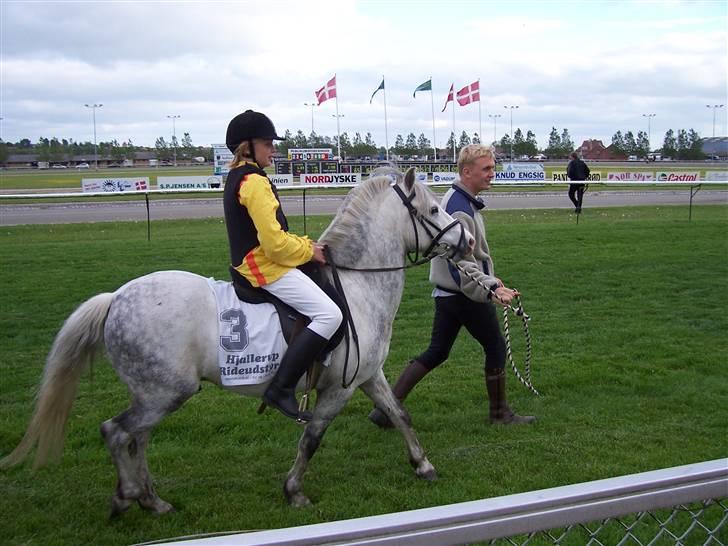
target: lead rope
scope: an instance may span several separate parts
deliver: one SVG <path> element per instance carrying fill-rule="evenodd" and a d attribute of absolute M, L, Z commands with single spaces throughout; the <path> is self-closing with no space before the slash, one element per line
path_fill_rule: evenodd
<path fill-rule="evenodd" d="M 540 397 L 540 394 L 533 385 L 531 379 L 531 371 L 530 367 L 532 355 L 532 343 L 528 324 L 530 320 L 530 316 L 526 314 L 523 308 L 520 296 L 516 294 L 515 299 L 518 306 L 504 305 L 503 310 L 503 324 L 507 358 L 517 379 L 535 395 Z M 526 347 L 526 351 L 524 365 L 524 374 L 522 375 L 519 370 L 514 361 L 512 353 L 509 320 L 509 310 L 517 316 L 521 317 Z M 454 267 L 471 280 L 489 292 L 492 298 L 500 300 L 493 289 L 485 285 L 456 262 L 448 258 L 448 262 Z"/>
<path fill-rule="evenodd" d="M 521 317 L 523 326 L 526 348 L 524 371 L 524 376 L 521 375 L 513 359 L 511 345 L 509 326 L 509 312 L 510 307 L 503 307 L 503 319 L 504 335 L 506 342 L 506 354 L 514 373 L 520 382 L 530 390 L 535 396 L 541 396 L 532 384 L 530 366 L 532 354 L 532 348 L 530 332 L 528 325 L 530 318 L 523 310 L 520 295 L 515 296 L 517 303 L 516 315 Z"/>

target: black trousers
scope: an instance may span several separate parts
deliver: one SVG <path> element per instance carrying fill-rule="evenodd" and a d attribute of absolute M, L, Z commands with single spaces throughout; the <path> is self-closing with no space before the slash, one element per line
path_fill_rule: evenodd
<path fill-rule="evenodd" d="M 489 302 L 483 303 L 475 302 L 461 294 L 444 297 L 435 297 L 435 311 L 429 348 L 415 359 L 431 370 L 443 363 L 447 358 L 462 326 L 466 329 L 483 348 L 485 352 L 485 369 L 490 370 L 504 369 L 506 354 L 505 341 L 501 332 L 494 304 Z"/>
<path fill-rule="evenodd" d="M 568 192 L 569 199 L 571 200 L 575 207 L 575 208 L 580 210 L 582 207 L 583 197 L 585 190 L 585 184 L 570 184 Z"/>

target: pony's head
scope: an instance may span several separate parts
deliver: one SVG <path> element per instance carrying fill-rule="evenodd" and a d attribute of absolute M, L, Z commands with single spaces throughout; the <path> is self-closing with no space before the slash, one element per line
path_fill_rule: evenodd
<path fill-rule="evenodd" d="M 415 168 L 409 168 L 402 179 L 392 185 L 404 207 L 408 210 L 412 226 L 411 237 L 408 243 L 408 249 L 416 253 L 422 253 L 423 258 L 431 258 L 435 256 L 444 256 L 458 260 L 471 253 L 474 246 L 474 238 L 458 220 L 456 220 L 443 209 L 437 196 L 423 184 L 415 180 Z"/>
<path fill-rule="evenodd" d="M 417 256 L 421 255 L 426 258 L 442 255 L 460 259 L 471 252 L 474 245 L 474 238 L 461 223 L 452 218 L 440 205 L 439 199 L 423 184 L 415 180 L 415 172 L 412 168 L 404 174 L 392 167 L 374 169 L 366 181 L 351 190 L 342 204 L 334 220 L 318 240 L 337 248 L 339 252 L 346 250 L 349 259 L 343 263 L 353 263 L 362 258 L 372 245 L 382 249 L 386 247 L 393 249 L 387 243 L 399 242 L 396 247 L 417 255 L 411 261 L 417 261 Z"/>

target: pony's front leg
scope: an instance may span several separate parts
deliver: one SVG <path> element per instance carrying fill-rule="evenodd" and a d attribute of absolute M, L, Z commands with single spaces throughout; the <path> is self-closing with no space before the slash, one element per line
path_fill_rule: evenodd
<path fill-rule="evenodd" d="M 403 436 L 409 453 L 410 461 L 418 477 L 430 481 L 437 480 L 436 470 L 427 458 L 411 424 L 411 420 L 405 408 L 395 397 L 381 369 L 370 379 L 361 385 L 362 390 L 371 398 L 375 405 L 383 411 Z"/>
<path fill-rule="evenodd" d="M 284 494 L 291 505 L 299 507 L 310 505 L 311 501 L 306 497 L 302 490 L 303 486 L 303 476 L 310 460 L 319 446 L 321 440 L 329 425 L 340 412 L 353 395 L 353 389 L 345 389 L 335 386 L 330 386 L 324 390 L 318 391 L 316 406 L 313 413 L 313 418 L 306 426 L 299 442 L 297 455 L 293 465 L 288 474 L 284 486 Z"/>

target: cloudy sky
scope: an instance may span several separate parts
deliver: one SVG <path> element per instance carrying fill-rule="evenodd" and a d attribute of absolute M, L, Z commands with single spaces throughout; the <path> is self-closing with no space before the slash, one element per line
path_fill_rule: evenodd
<path fill-rule="evenodd" d="M 453 128 L 452 108 L 441 113 L 451 82 L 457 89 L 479 79 L 481 88 L 480 117 L 477 103 L 455 109 L 455 132 L 480 132 L 489 140 L 510 131 L 511 112 L 514 127 L 534 131 L 540 146 L 546 146 L 551 128 L 568 129 L 577 146 L 586 138 L 600 138 L 608 145 L 615 131 L 647 131 L 649 118 L 653 146 L 660 147 L 666 129 L 695 129 L 703 136 L 713 135 L 713 111 L 705 105 L 727 104 L 717 111 L 716 135 L 727 135 L 728 44 L 727 1 L 711 1 L 529 1 L 281 0 L 226 2 L 164 1 L 63 1 L 1 0 L 0 135 L 5 141 L 54 137 L 93 142 L 92 110 L 84 104 L 104 104 L 96 110 L 97 140 L 127 141 L 152 146 L 160 135 L 169 141 L 174 127 L 178 138 L 188 131 L 195 146 L 224 142 L 227 122 L 248 107 L 269 114 L 278 129 L 310 132 L 312 119 L 317 134 L 336 135 L 335 100 L 311 108 L 303 104 L 315 102 L 314 92 L 336 73 L 341 132 L 371 134 L 379 146 L 385 143 L 383 92 L 369 98 L 385 76 L 389 146 L 398 134 L 433 135 L 430 93 L 412 94 L 417 85 L 432 77 L 437 142 L 442 147 Z"/>

